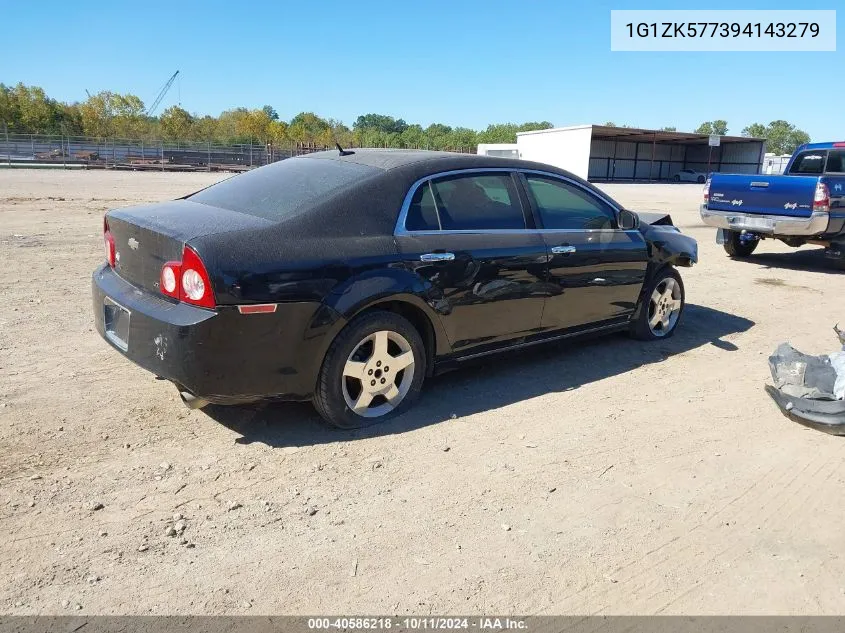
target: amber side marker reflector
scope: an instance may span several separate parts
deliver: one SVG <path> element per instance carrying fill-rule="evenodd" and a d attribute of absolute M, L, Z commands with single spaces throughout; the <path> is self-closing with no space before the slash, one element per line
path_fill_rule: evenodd
<path fill-rule="evenodd" d="M 278 304 L 257 304 L 255 305 L 242 305 L 238 306 L 238 311 L 242 314 L 275 313 Z"/>

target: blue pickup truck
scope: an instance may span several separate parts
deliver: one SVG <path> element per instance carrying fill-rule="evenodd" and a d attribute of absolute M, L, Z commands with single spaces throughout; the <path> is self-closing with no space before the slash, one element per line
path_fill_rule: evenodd
<path fill-rule="evenodd" d="M 717 240 L 731 257 L 746 257 L 752 254 L 762 239 L 774 238 L 794 247 L 810 244 L 823 245 L 827 256 L 845 263 L 845 142 L 807 144 L 800 146 L 791 157 L 783 175 L 751 175 L 714 173 L 705 184 L 704 199 L 700 212 L 704 223 L 718 228 Z"/>

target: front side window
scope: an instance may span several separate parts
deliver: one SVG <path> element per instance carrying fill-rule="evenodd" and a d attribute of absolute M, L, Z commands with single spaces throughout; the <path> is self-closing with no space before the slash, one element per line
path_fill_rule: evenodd
<path fill-rule="evenodd" d="M 790 169 L 790 173 L 795 174 L 822 174 L 824 169 L 825 163 L 826 151 L 820 150 L 808 151 L 803 152 L 796 157 Z"/>
<path fill-rule="evenodd" d="M 516 230 L 525 228 L 525 221 L 520 201 L 511 174 L 504 173 L 457 175 L 430 181 L 442 230 Z"/>
<path fill-rule="evenodd" d="M 526 179 L 529 192 L 545 229 L 565 229 L 572 230 L 595 229 L 608 229 L 615 228 L 615 215 L 611 207 L 597 197 L 578 187 L 553 178 L 527 174 Z"/>

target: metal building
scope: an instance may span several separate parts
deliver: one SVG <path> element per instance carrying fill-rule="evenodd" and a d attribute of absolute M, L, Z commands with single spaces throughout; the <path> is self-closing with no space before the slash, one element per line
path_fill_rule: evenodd
<path fill-rule="evenodd" d="M 592 181 L 667 181 L 683 169 L 703 172 L 760 173 L 765 151 L 765 140 L 760 138 L 725 136 L 720 137 L 718 146 L 709 146 L 709 135 L 702 134 L 592 125 L 584 125 L 517 133 L 517 144 L 520 158 L 547 163 L 563 168 Z"/>

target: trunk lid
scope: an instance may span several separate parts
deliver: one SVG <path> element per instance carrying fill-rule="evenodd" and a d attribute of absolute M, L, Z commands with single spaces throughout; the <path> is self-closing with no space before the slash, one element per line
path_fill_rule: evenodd
<path fill-rule="evenodd" d="M 106 215 L 109 229 L 114 239 L 116 255 L 115 272 L 122 278 L 136 286 L 152 292 L 160 292 L 159 286 L 162 267 L 167 261 L 181 261 L 184 245 L 192 239 L 214 233 L 223 233 L 256 228 L 274 224 L 268 220 L 245 214 L 184 200 L 176 200 L 109 211 Z"/>
<path fill-rule="evenodd" d="M 707 206 L 710 210 L 735 211 L 739 213 L 777 215 L 795 217 L 807 217 L 811 215 L 816 188 L 819 178 L 815 176 L 773 175 L 748 175 L 716 173 L 712 175 Z"/>

